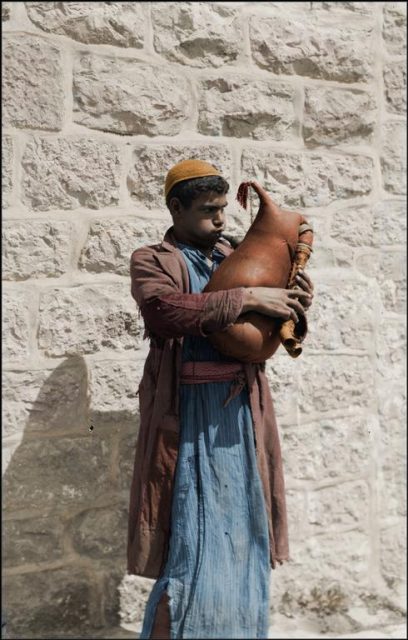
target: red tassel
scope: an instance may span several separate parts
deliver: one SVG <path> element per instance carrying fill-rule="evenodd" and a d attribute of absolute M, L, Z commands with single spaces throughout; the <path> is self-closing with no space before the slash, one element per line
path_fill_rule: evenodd
<path fill-rule="evenodd" d="M 236 198 L 240 205 L 245 209 L 247 208 L 248 195 L 249 183 L 247 182 L 242 182 L 239 186 Z"/>

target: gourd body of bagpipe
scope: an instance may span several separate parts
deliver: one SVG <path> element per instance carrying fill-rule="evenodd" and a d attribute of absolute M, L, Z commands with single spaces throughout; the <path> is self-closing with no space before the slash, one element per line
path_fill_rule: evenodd
<path fill-rule="evenodd" d="M 245 208 L 249 186 L 256 191 L 260 199 L 259 211 L 244 238 L 232 254 L 225 258 L 212 275 L 204 291 L 216 291 L 239 287 L 267 287 L 290 288 L 298 287 L 294 277 L 300 267 L 304 267 L 312 251 L 313 231 L 310 225 L 300 213 L 280 209 L 272 200 L 267 192 L 255 181 L 241 183 L 238 192 L 237 199 Z M 260 363 L 271 357 L 282 343 L 292 357 L 297 357 L 302 351 L 301 345 L 307 333 L 307 324 L 305 315 L 299 314 L 299 322 L 295 324 L 293 320 L 284 320 L 251 311 L 240 315 L 233 325 L 224 330 L 210 334 L 207 338 L 220 352 L 244 362 Z"/>

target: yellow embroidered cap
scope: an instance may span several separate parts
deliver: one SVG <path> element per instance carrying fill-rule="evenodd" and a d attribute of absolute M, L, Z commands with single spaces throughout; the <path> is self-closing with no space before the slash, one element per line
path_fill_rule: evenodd
<path fill-rule="evenodd" d="M 188 159 L 180 162 L 175 165 L 168 171 L 165 182 L 165 198 L 176 183 L 193 178 L 210 176 L 215 175 L 222 175 L 214 166 L 207 162 L 194 159 Z"/>

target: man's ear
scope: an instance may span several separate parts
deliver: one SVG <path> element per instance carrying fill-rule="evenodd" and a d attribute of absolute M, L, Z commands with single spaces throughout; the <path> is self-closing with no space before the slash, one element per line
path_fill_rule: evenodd
<path fill-rule="evenodd" d="M 178 198 L 176 197 L 172 197 L 169 202 L 169 206 L 171 214 L 173 218 L 177 217 L 177 219 L 180 215 L 182 211 L 182 206 Z"/>

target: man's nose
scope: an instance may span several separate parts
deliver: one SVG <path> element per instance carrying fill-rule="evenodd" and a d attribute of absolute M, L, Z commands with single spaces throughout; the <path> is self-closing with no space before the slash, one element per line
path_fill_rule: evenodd
<path fill-rule="evenodd" d="M 224 220 L 224 213 L 223 209 L 219 209 L 214 213 L 213 220 L 214 224 L 220 225 L 223 224 Z"/>

